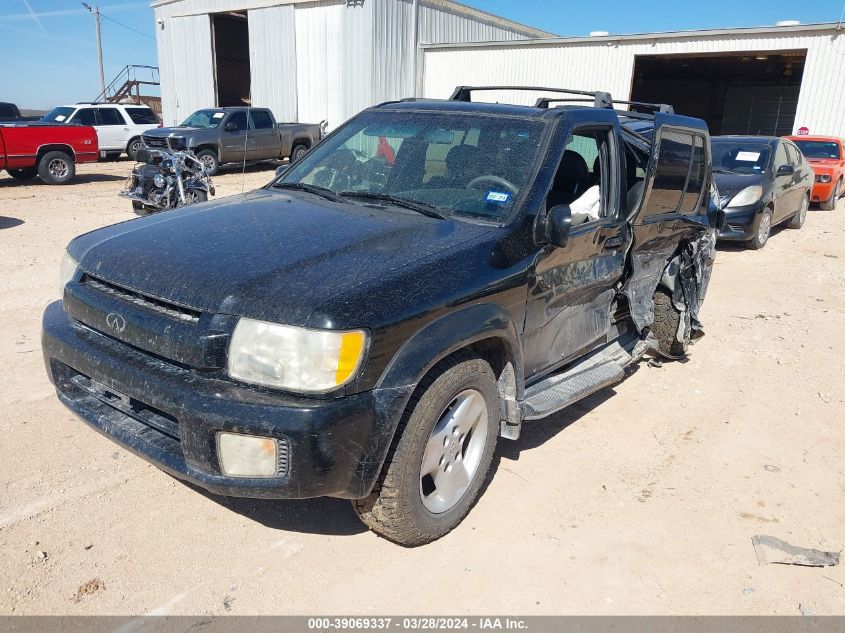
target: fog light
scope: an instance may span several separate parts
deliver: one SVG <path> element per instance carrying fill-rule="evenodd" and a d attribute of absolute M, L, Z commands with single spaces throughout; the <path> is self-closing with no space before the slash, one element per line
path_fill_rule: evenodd
<path fill-rule="evenodd" d="M 243 477 L 266 478 L 286 474 L 280 471 L 280 464 L 287 464 L 287 447 L 285 442 L 281 447 L 278 440 L 272 438 L 221 432 L 217 434 L 217 445 L 220 468 L 224 475 L 234 477 Z M 280 448 L 284 453 L 284 460 L 280 460 Z"/>

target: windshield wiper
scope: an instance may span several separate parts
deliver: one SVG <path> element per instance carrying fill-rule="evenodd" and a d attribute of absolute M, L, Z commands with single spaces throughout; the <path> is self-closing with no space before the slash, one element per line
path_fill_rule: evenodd
<path fill-rule="evenodd" d="M 335 202 L 341 201 L 339 196 L 333 191 L 327 188 L 300 182 L 279 182 L 272 185 L 273 188 L 297 190 L 305 191 Z"/>
<path fill-rule="evenodd" d="M 426 216 L 438 219 L 445 220 L 446 216 L 439 212 L 437 207 L 424 203 L 394 196 L 390 194 L 361 191 L 342 191 L 337 195 L 342 197 L 359 198 L 386 202 L 393 205 L 415 211 Z"/>

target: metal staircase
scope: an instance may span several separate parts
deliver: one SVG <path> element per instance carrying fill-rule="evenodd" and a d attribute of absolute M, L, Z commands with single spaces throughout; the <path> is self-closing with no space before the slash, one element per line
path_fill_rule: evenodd
<path fill-rule="evenodd" d="M 93 101 L 98 102 L 124 103 L 129 102 L 139 104 L 143 103 L 152 107 L 152 103 L 160 102 L 159 97 L 147 94 L 142 94 L 142 87 L 160 86 L 159 67 L 140 65 L 127 65 L 119 73 Z"/>

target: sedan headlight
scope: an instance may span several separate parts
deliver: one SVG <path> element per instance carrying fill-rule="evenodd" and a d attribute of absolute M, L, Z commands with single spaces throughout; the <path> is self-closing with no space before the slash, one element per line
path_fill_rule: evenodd
<path fill-rule="evenodd" d="M 229 347 L 228 370 L 231 377 L 250 383 L 295 391 L 316 393 L 328 391 L 348 383 L 356 374 L 361 366 L 366 346 L 366 333 L 360 330 L 342 331 L 314 330 L 260 321 L 242 317 L 236 325 Z"/>
<path fill-rule="evenodd" d="M 59 278 L 59 295 L 63 296 L 65 287 L 75 275 L 78 268 L 78 262 L 66 251 L 60 265 Z"/>
<path fill-rule="evenodd" d="M 752 204 L 760 200 L 763 194 L 763 189 L 759 186 L 749 186 L 741 191 L 731 199 L 727 206 L 729 208 L 744 206 Z"/>

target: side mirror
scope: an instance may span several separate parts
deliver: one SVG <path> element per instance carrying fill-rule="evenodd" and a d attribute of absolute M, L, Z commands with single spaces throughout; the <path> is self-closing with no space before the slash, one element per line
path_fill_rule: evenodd
<path fill-rule="evenodd" d="M 275 176 L 278 177 L 282 176 L 289 169 L 289 165 L 283 165 L 276 168 L 275 172 Z"/>
<path fill-rule="evenodd" d="M 793 166 L 788 164 L 784 164 L 779 167 L 776 174 L 778 177 L 785 176 L 789 176 L 793 175 L 795 170 Z"/>
<path fill-rule="evenodd" d="M 572 222 L 572 214 L 570 206 L 564 204 L 555 206 L 548 212 L 546 220 L 546 239 L 551 244 L 560 247 L 566 246 Z"/>
<path fill-rule="evenodd" d="M 225 123 L 224 130 L 228 132 L 237 131 L 238 127 L 236 123 L 232 121 Z"/>

